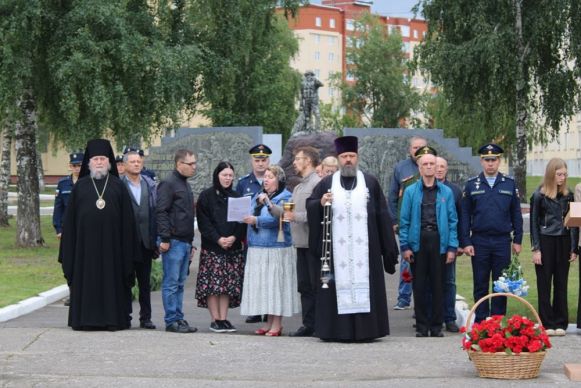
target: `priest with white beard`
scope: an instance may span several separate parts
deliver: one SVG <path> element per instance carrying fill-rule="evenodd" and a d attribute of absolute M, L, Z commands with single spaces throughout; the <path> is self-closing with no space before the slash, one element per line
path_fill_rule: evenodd
<path fill-rule="evenodd" d="M 324 208 L 326 203 L 331 203 L 331 224 L 330 272 L 327 277 L 328 281 L 328 288 L 320 288 L 317 294 L 315 328 L 315 335 L 323 340 L 334 341 L 368 341 L 389 335 L 388 311 L 384 275 L 384 270 L 393 275 L 397 262 L 398 252 L 385 196 L 376 178 L 358 169 L 358 138 L 351 136 L 336 138 L 335 143 L 340 169 L 332 175 L 325 177 L 315 188 L 307 203 L 309 226 L 309 245 L 318 261 L 322 257 Z"/>
<path fill-rule="evenodd" d="M 88 142 L 79 178 L 72 191 L 64 220 L 60 254 L 64 274 L 71 291 L 68 325 L 75 330 L 105 330 L 114 331 L 130 328 L 131 290 L 134 280 L 132 264 L 137 253 L 136 228 L 129 191 L 118 177 L 113 151 L 108 140 L 95 139 Z"/>

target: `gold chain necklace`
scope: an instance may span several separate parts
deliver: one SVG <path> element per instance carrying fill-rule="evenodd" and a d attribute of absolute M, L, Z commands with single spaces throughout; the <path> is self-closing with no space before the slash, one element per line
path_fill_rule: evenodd
<path fill-rule="evenodd" d="M 95 189 L 98 196 L 98 198 L 96 202 L 96 207 L 100 210 L 102 210 L 106 205 L 106 203 L 103 197 L 107 186 L 109 175 L 108 173 L 107 176 L 102 193 L 100 194 L 96 186 L 95 181 L 91 176 L 91 179 Z"/>

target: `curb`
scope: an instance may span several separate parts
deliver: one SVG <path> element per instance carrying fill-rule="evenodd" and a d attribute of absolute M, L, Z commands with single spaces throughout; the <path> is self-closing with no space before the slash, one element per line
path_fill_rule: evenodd
<path fill-rule="evenodd" d="M 67 285 L 63 284 L 52 289 L 41 293 L 36 296 L 23 300 L 15 304 L 10 305 L 0 309 L 0 322 L 4 322 L 21 316 L 27 314 L 44 307 L 68 296 L 69 296 L 69 289 Z"/>

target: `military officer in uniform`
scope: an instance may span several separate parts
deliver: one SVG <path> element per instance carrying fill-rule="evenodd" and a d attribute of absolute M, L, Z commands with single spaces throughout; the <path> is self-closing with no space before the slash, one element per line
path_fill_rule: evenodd
<path fill-rule="evenodd" d="M 467 181 L 463 192 L 461 224 L 460 231 L 462 235 L 461 241 L 465 244 L 463 252 L 472 257 L 473 278 L 474 286 L 474 300 L 477 301 L 489 293 L 492 281 L 497 280 L 501 275 L 503 270 L 509 265 L 511 257 L 511 249 L 516 254 L 520 253 L 523 234 L 523 222 L 518 192 L 514 179 L 499 172 L 500 158 L 503 152 L 502 148 L 495 144 L 485 144 L 479 150 L 483 172 Z M 476 309 L 475 319 L 478 323 L 491 315 L 504 315 L 506 311 L 506 297 L 497 297 L 483 303 Z"/>
<path fill-rule="evenodd" d="M 74 185 L 78 180 L 84 155 L 82 152 L 76 152 L 69 155 L 69 168 L 71 174 L 59 180 L 55 194 L 55 201 L 53 211 L 53 226 L 55 230 L 57 238 L 60 240 L 62 235 L 62 229 L 64 216 L 70 195 Z M 70 299 L 67 297 L 64 301 L 64 306 L 70 306 Z M 60 255 L 57 261 L 61 262 Z"/>
<path fill-rule="evenodd" d="M 119 178 L 122 178 L 124 175 L 125 169 L 125 165 L 123 159 L 123 154 L 122 154 L 115 156 L 115 160 L 119 176 Z"/>
<path fill-rule="evenodd" d="M 60 239 L 62 234 L 62 223 L 64 215 L 68 202 L 71 191 L 79 176 L 80 170 L 84 155 L 82 152 L 78 152 L 69 154 L 69 168 L 71 174 L 59 180 L 55 194 L 55 200 L 53 214 L 53 225 L 58 239 Z"/>
<path fill-rule="evenodd" d="M 263 144 L 257 144 L 248 151 L 251 156 L 251 161 L 252 171 L 248 174 L 240 178 L 236 187 L 236 191 L 242 196 L 252 196 L 256 193 L 262 190 L 262 183 L 264 174 L 270 163 L 270 156 L 272 153 L 271 149 L 267 146 Z"/>
<path fill-rule="evenodd" d="M 263 189 L 262 186 L 263 179 L 265 172 L 269 166 L 270 162 L 270 155 L 272 154 L 272 150 L 267 146 L 263 144 L 257 144 L 248 151 L 251 157 L 251 161 L 252 171 L 248 174 L 240 178 L 236 187 L 236 191 L 242 196 L 249 196 L 251 197 Z M 248 316 L 245 323 L 256 323 L 261 322 L 262 318 L 261 316 Z"/>

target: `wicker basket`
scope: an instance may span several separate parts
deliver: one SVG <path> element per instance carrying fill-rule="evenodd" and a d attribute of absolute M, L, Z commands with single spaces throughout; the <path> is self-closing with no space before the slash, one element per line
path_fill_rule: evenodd
<path fill-rule="evenodd" d="M 525 352 L 518 354 L 507 354 L 503 352 L 491 353 L 468 350 L 468 356 L 474 363 L 480 377 L 488 378 L 507 379 L 528 379 L 538 377 L 541 364 L 544 359 L 546 352 L 542 351 L 533 353 Z M 527 306 L 533 314 L 540 326 L 541 320 L 533 306 L 523 298 L 509 293 L 492 293 L 480 299 L 472 308 L 467 316 L 466 331 L 469 332 L 471 323 L 472 316 L 479 305 L 485 301 L 493 297 L 504 296 L 516 299 Z"/>

